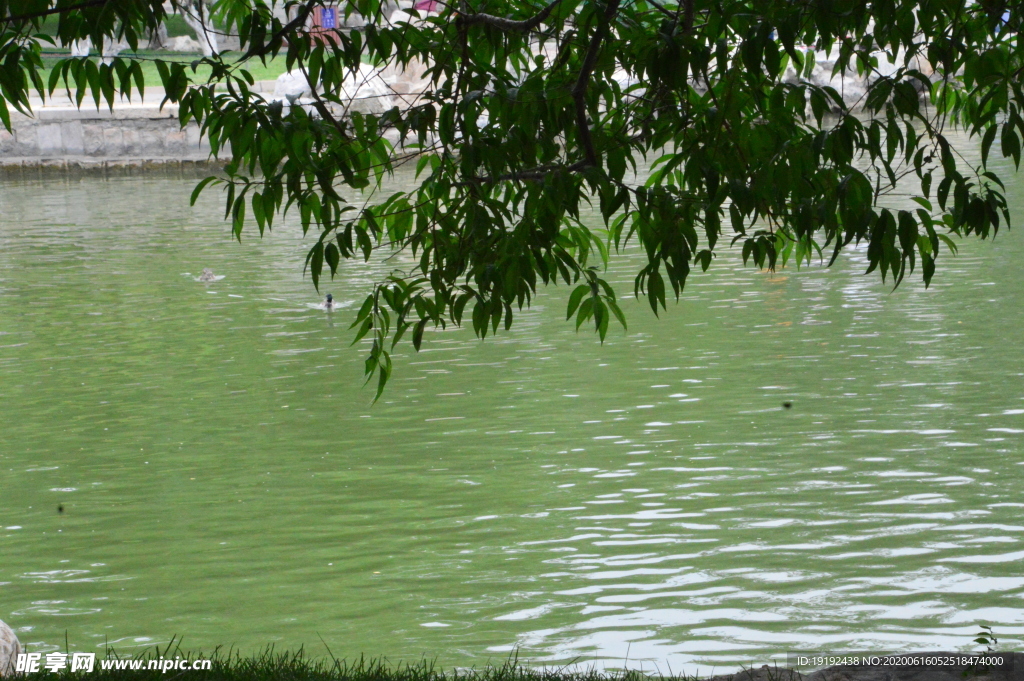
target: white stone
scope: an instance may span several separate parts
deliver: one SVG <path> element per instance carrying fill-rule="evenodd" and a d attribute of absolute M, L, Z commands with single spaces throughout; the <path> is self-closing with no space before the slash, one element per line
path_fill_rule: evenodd
<path fill-rule="evenodd" d="M 361 64 L 359 70 L 348 75 L 342 83 L 340 98 L 349 112 L 354 112 L 378 114 L 390 109 L 394 104 L 391 87 L 381 76 L 381 70 L 366 64 Z"/>
<path fill-rule="evenodd" d="M 0 621 L 0 677 L 9 676 L 13 676 L 15 672 L 15 665 L 18 654 L 22 652 L 20 642 L 12 629 L 2 621 Z"/>
<path fill-rule="evenodd" d="M 389 22 L 393 27 L 403 23 L 407 23 L 414 24 L 421 23 L 419 19 L 416 18 L 409 12 L 399 9 L 392 13 L 389 18 Z M 420 14 L 427 14 L 424 12 L 420 12 Z"/>
<path fill-rule="evenodd" d="M 109 156 L 117 156 L 122 155 L 124 151 L 123 138 L 123 128 L 119 126 L 117 127 L 108 127 L 103 129 L 103 142 L 105 154 Z"/>
<path fill-rule="evenodd" d="M 61 137 L 63 146 L 65 153 L 75 155 L 81 155 L 85 153 L 83 134 L 83 127 L 81 121 L 75 121 L 61 122 Z"/>
<path fill-rule="evenodd" d="M 380 73 L 383 82 L 388 85 L 392 95 L 402 95 L 401 99 L 403 104 L 410 105 L 417 103 L 418 98 L 430 87 L 430 82 L 426 75 L 427 65 L 417 59 L 413 59 L 403 68 L 398 68 L 390 65 L 384 68 Z"/>
<path fill-rule="evenodd" d="M 295 98 L 310 94 L 311 92 L 308 82 L 304 75 L 298 69 L 281 74 L 276 80 L 273 95 L 278 98 Z"/>
<path fill-rule="evenodd" d="M 202 51 L 200 43 L 194 39 L 188 36 L 177 36 L 166 40 L 166 49 L 172 51 L 193 53 Z"/>
<path fill-rule="evenodd" d="M 847 106 L 856 107 L 863 106 L 865 94 L 870 81 L 856 73 L 856 69 L 848 69 L 844 75 L 833 76 L 832 72 L 836 62 L 831 53 L 817 52 L 816 61 L 808 77 L 798 74 L 791 63 L 787 68 L 784 80 L 792 83 L 805 82 L 818 86 L 830 86 L 837 91 Z"/>
<path fill-rule="evenodd" d="M 363 63 L 358 70 L 347 74 L 341 85 L 339 96 L 341 103 L 341 110 L 337 111 L 338 105 L 331 106 L 341 115 L 353 112 L 378 114 L 391 108 L 394 104 L 393 93 L 389 83 L 383 78 L 381 70 Z M 284 100 L 301 105 L 309 105 L 308 99 L 301 99 L 311 95 L 309 84 L 304 74 L 297 69 L 277 77 L 272 98 L 279 101 Z"/>
<path fill-rule="evenodd" d="M 60 155 L 63 151 L 63 144 L 60 124 L 46 124 L 37 127 L 37 142 L 39 151 L 45 155 L 50 155 L 55 154 Z"/>
<path fill-rule="evenodd" d="M 630 87 L 639 83 L 639 79 L 635 76 L 627 72 L 621 68 L 617 68 L 612 75 L 612 80 L 616 82 L 622 91 L 626 90 Z"/>
<path fill-rule="evenodd" d="M 414 57 L 403 67 L 388 65 L 378 73 L 392 98 L 392 102 L 387 108 L 396 104 L 404 106 L 410 106 L 420 103 L 420 96 L 431 87 L 430 80 L 426 77 L 427 65 Z M 393 27 L 398 26 L 403 23 L 408 23 L 414 25 L 423 25 L 425 18 L 436 14 L 436 12 L 417 11 L 419 18 L 413 16 L 410 12 L 399 9 L 391 13 L 388 23 Z M 415 4 L 410 2 L 409 7 Z"/>

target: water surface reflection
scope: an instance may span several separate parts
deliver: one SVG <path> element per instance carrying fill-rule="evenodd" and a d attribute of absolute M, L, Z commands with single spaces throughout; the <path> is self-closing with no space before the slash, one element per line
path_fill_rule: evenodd
<path fill-rule="evenodd" d="M 966 242 L 928 289 L 908 281 L 895 293 L 864 271 L 864 254 L 853 251 L 828 272 L 817 268 L 766 275 L 721 257 L 658 322 L 640 303 L 625 301 L 630 332 L 612 332 L 604 346 L 562 321 L 565 290 L 544 291 L 514 330 L 481 343 L 462 330 L 429 333 L 422 353 L 396 356 L 396 379 L 378 406 L 360 384 L 364 348 L 349 348 L 351 308 L 326 314 L 299 269 L 306 247 L 292 225 L 238 246 L 218 219 L 215 193 L 187 211 L 191 180 L 121 179 L 6 183 L 0 203 L 0 408 L 4 416 L 0 469 L 0 613 L 34 649 L 80 648 L 145 646 L 181 634 L 194 647 L 330 644 L 336 655 L 436 656 L 443 664 L 481 664 L 510 654 L 539 663 L 633 663 L 677 671 L 733 667 L 796 648 L 883 650 L 961 648 L 983 621 L 1011 642 L 1024 631 L 1022 456 L 1024 384 L 1015 341 L 1024 333 L 1018 265 L 1024 246 L 1016 231 L 993 243 Z M 325 290 L 350 306 L 381 271 L 377 265 L 350 264 Z M 636 258 L 617 259 L 610 277 L 631 291 Z M 227 276 L 207 285 L 181 275 L 205 267 Z"/>

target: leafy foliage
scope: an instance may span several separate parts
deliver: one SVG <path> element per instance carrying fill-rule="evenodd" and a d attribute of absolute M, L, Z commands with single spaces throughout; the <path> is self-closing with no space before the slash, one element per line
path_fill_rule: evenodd
<path fill-rule="evenodd" d="M 992 627 L 988 625 L 979 625 L 980 630 L 975 636 L 972 642 L 986 646 L 985 652 L 991 653 L 995 651 L 995 647 L 998 643 L 998 640 L 993 631 Z"/>
<path fill-rule="evenodd" d="M 157 61 L 167 102 L 178 104 L 181 123 L 199 123 L 216 151 L 230 154 L 225 176 L 203 181 L 226 190 L 226 215 L 239 239 L 250 214 L 262 235 L 284 211 L 297 210 L 303 228 L 317 236 L 305 263 L 315 285 L 350 259 L 405 251 L 415 265 L 394 272 L 370 291 L 355 320 L 356 339 L 373 339 L 365 371 L 378 377 L 378 397 L 392 371 L 390 348 L 408 333 L 418 350 L 427 328 L 469 322 L 480 338 L 508 327 L 541 285 L 561 282 L 571 287 L 566 315 L 606 336 L 612 316 L 625 325 L 614 291 L 600 275 L 610 253 L 636 243 L 648 256 L 633 288 L 657 312 L 682 291 L 693 268 L 708 269 L 723 244 L 739 244 L 744 261 L 765 269 L 821 257 L 831 263 L 849 245 L 867 243 L 868 269 L 897 284 L 917 268 L 927 285 L 943 250 L 955 251 L 953 237 L 994 235 L 1010 219 L 1001 181 L 988 167 L 993 145 L 1019 167 L 1024 126 L 1020 29 L 1024 6 L 998 0 L 554 0 L 450 0 L 437 12 L 391 20 L 393 7 L 379 0 L 343 0 L 342 14 L 362 16 L 365 27 L 317 34 L 306 27 L 322 0 L 288 1 L 284 20 L 264 0 L 214 0 L 212 15 L 240 34 L 242 50 L 201 60 L 212 70 L 205 80 L 195 76 L 198 65 Z M 27 111 L 29 90 L 48 95 L 59 87 L 107 106 L 144 85 L 138 62 L 126 57 L 101 66 L 87 59 L 66 59 L 41 82 L 39 24 L 46 16 L 59 15 L 58 42 L 89 36 L 95 45 L 116 36 L 132 44 L 164 18 L 160 0 L 0 0 L 0 119 L 10 128 L 7 103 Z M 346 85 L 364 65 L 425 71 L 426 91 L 378 115 L 355 112 Z M 281 55 L 306 78 L 313 92 L 305 105 L 271 102 L 253 90 L 247 64 Z M 808 81 L 820 53 L 834 57 L 835 71 L 872 75 L 864 97 L 851 104 L 833 87 Z M 976 167 L 958 155 L 947 135 L 956 128 L 981 139 L 981 164 Z M 418 186 L 383 196 L 386 179 L 400 163 L 416 162 Z M 912 211 L 886 205 L 897 186 L 918 205 Z M 595 230 L 582 217 L 594 205 L 605 226 Z M 653 158 L 650 173 L 636 181 L 638 162 Z"/>

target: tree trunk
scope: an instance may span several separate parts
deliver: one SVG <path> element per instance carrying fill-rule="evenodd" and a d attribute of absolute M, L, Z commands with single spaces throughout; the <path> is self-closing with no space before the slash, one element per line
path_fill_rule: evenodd
<path fill-rule="evenodd" d="M 91 50 L 91 40 L 88 38 L 83 38 L 85 39 L 73 41 L 70 46 L 71 56 L 74 57 L 88 57 Z"/>
<path fill-rule="evenodd" d="M 162 23 L 161 23 L 158 29 L 150 34 L 150 39 L 148 49 L 153 50 L 158 50 L 166 48 L 168 40 L 168 34 L 166 26 Z"/>
<path fill-rule="evenodd" d="M 205 56 L 213 56 L 219 51 L 216 34 L 203 0 L 198 0 L 189 4 L 183 15 L 186 22 L 196 33 Z"/>

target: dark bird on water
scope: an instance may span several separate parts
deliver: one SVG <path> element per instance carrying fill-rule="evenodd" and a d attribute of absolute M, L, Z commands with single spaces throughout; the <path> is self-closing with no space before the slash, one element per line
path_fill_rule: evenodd
<path fill-rule="evenodd" d="M 792 406 L 792 402 L 788 401 L 786 401 L 783 403 L 783 407 L 786 409 L 790 409 Z"/>
<path fill-rule="evenodd" d="M 59 504 L 57 508 L 59 514 L 61 514 L 64 512 L 64 508 L 63 504 Z"/>

